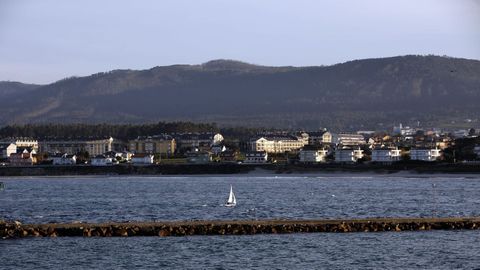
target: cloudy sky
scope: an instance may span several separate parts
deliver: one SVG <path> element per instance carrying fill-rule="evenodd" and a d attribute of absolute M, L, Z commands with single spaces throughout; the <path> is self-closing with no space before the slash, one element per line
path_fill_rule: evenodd
<path fill-rule="evenodd" d="M 183 64 L 198 64 L 214 59 L 233 59 L 263 65 L 291 65 L 295 66 L 326 65 L 357 59 L 412 54 L 431 54 L 476 59 L 480 59 L 480 0 L 276 0 L 142 0 L 132 1 L 110 0 L 88 0 L 76 1 L 54 0 L 0 0 L 0 80 L 20 81 L 31 83 L 49 83 L 65 77 L 89 75 L 93 73 L 115 69 L 145 69 L 160 65 Z"/>

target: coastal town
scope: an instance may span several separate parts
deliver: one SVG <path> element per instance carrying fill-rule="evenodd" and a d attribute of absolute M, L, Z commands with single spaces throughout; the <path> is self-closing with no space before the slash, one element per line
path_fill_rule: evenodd
<path fill-rule="evenodd" d="M 347 133 L 343 132 L 336 133 L 325 129 L 314 131 L 283 131 L 279 130 L 260 133 L 247 139 L 235 137 L 227 137 L 217 132 L 195 132 L 148 134 L 129 140 L 120 140 L 112 137 L 75 139 L 42 139 L 22 137 L 9 137 L 0 139 L 0 165 L 12 167 L 29 166 L 109 166 L 119 164 L 142 166 L 158 164 L 198 164 L 221 163 L 250 164 L 313 164 L 328 163 L 347 164 L 372 163 L 389 164 L 402 161 L 437 162 L 463 162 L 476 163 L 480 161 L 480 151 L 479 134 L 474 128 L 461 130 L 447 131 L 433 128 L 429 129 L 414 128 L 400 124 L 388 132 L 360 131 Z M 458 150 L 458 140 L 467 140 L 470 144 Z"/>

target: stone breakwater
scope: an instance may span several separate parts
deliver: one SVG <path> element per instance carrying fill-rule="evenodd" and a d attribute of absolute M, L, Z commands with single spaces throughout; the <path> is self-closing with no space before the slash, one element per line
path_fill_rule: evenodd
<path fill-rule="evenodd" d="M 87 223 L 55 224 L 22 224 L 18 221 L 12 222 L 6 222 L 0 221 L 0 237 L 4 239 L 9 238 L 36 237 L 121 237 L 144 236 L 158 236 L 162 237 L 171 236 L 214 235 L 240 235 L 269 234 L 329 232 L 334 233 L 368 232 L 405 231 L 440 230 L 474 230 L 480 228 L 480 217 L 463 218 L 386 218 L 364 219 L 334 220 L 242 220 L 220 221 L 189 221 L 167 222 L 139 222 L 117 223 L 101 223 L 97 224 Z"/>

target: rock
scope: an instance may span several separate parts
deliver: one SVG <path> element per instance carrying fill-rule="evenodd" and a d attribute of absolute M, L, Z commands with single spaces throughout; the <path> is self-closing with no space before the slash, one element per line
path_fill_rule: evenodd
<path fill-rule="evenodd" d="M 170 232 L 167 230 L 163 229 L 159 231 L 158 236 L 165 237 L 170 236 Z"/>

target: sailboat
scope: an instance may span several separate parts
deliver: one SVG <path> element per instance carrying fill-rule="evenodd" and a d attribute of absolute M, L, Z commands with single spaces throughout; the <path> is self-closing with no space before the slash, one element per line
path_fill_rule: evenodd
<path fill-rule="evenodd" d="M 231 185 L 230 192 L 228 200 L 225 205 L 227 207 L 232 207 L 236 206 L 236 201 L 235 194 L 233 192 L 233 188 Z"/>

